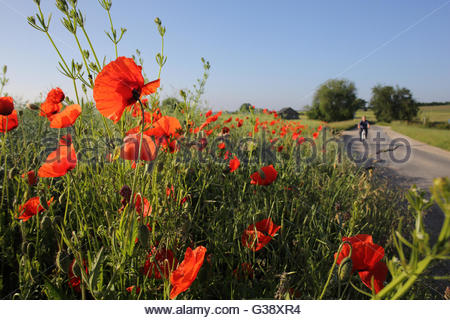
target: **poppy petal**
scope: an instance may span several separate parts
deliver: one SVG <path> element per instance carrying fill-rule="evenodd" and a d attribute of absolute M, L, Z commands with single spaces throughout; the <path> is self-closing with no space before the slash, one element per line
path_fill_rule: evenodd
<path fill-rule="evenodd" d="M 170 279 L 172 286 L 170 294 L 170 299 L 174 299 L 181 293 L 187 290 L 191 285 L 196 278 L 199 271 L 204 261 L 204 257 L 207 250 L 204 246 L 200 246 L 195 249 L 187 248 L 184 259 L 175 271 L 171 274 Z"/>
<path fill-rule="evenodd" d="M 13 110 L 12 113 L 7 116 L 0 116 L 0 132 L 5 132 L 10 131 L 16 128 L 17 128 L 18 124 L 17 110 Z"/>
<path fill-rule="evenodd" d="M 143 86 L 141 92 L 141 96 L 145 96 L 148 95 L 155 93 L 160 86 L 160 79 L 158 79 L 148 83 Z"/>
<path fill-rule="evenodd" d="M 53 128 L 64 128 L 72 126 L 81 113 L 81 108 L 82 107 L 77 104 L 67 106 L 64 110 L 54 115 L 53 116 L 50 123 L 50 127 Z"/>
<path fill-rule="evenodd" d="M 59 177 L 65 175 L 69 171 L 75 168 L 77 163 L 77 159 L 75 150 L 72 143 L 70 146 L 65 145 L 61 145 L 54 151 L 48 156 L 45 162 L 38 171 L 38 177 Z"/>

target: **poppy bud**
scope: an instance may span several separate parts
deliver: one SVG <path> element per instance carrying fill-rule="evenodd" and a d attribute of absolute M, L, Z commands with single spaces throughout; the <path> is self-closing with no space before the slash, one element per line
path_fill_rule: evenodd
<path fill-rule="evenodd" d="M 3 68 L 3 73 L 5 74 L 7 71 L 7 65 L 4 65 Z"/>
<path fill-rule="evenodd" d="M 338 271 L 338 276 L 340 281 L 347 281 L 350 277 L 352 273 L 352 267 L 353 267 L 351 258 L 349 257 L 345 257 L 341 262 Z"/>
<path fill-rule="evenodd" d="M 159 17 L 156 17 L 154 21 L 157 25 L 161 25 L 161 21 Z"/>
<path fill-rule="evenodd" d="M 31 170 L 26 173 L 25 175 L 25 173 L 21 176 L 23 177 L 27 176 L 28 185 L 33 186 L 37 184 L 37 180 L 36 175 L 34 170 Z"/>
<path fill-rule="evenodd" d="M 34 17 L 35 16 L 31 16 L 27 17 L 28 22 L 32 25 L 36 25 L 36 21 Z"/>
<path fill-rule="evenodd" d="M 141 245 L 145 247 L 147 247 L 149 242 L 150 233 L 147 225 L 142 224 L 139 226 L 138 233 L 138 239 Z"/>
<path fill-rule="evenodd" d="M 131 193 L 132 191 L 130 187 L 126 185 L 124 185 L 119 192 L 120 195 L 128 202 L 129 202 L 131 197 Z"/>

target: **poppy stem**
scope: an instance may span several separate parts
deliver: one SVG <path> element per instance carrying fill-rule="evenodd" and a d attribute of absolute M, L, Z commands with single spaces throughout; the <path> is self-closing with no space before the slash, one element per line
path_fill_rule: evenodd
<path fill-rule="evenodd" d="M 132 186 L 131 199 L 129 207 L 133 208 L 135 203 L 135 198 L 134 193 L 135 195 L 136 182 L 139 171 L 140 160 L 141 156 L 141 152 L 143 139 L 143 135 L 145 127 L 145 124 L 144 119 L 145 121 L 144 112 L 144 107 L 140 99 L 140 98 L 136 100 L 139 102 L 141 109 L 141 122 L 140 139 L 139 143 L 137 159 L 135 160 L 136 162 L 136 169 L 134 177 Z M 143 224 L 143 219 L 141 219 L 141 223 Z"/>
<path fill-rule="evenodd" d="M 102 67 L 99 61 L 95 51 L 91 42 L 90 38 L 89 38 L 85 28 L 84 29 L 84 24 L 81 28 L 86 38 L 96 61 L 97 65 L 100 71 L 102 68 Z"/>
<path fill-rule="evenodd" d="M 5 189 L 8 189 L 6 188 L 7 174 L 7 152 L 5 151 L 7 139 L 8 125 L 8 117 L 6 117 L 6 123 L 5 130 L 3 138 L 2 151 L 2 155 L 4 155 L 4 164 L 3 168 L 4 170 L 4 174 L 2 190 L 2 194 L 1 198 L 0 207 L 4 206 L 3 205 L 3 201 Z"/>
<path fill-rule="evenodd" d="M 329 272 L 327 280 L 321 294 L 318 299 L 318 300 L 322 300 L 322 299 L 331 280 L 334 269 L 337 263 L 339 256 L 344 244 L 347 243 L 348 243 L 350 247 L 350 251 L 349 255 L 351 258 L 351 245 L 347 242 L 343 242 L 339 247 L 337 252 L 332 266 Z"/>
<path fill-rule="evenodd" d="M 372 298 L 372 295 L 360 289 L 354 285 L 352 281 L 350 280 L 352 279 L 349 279 L 349 283 L 354 289 L 360 293 L 369 297 Z"/>
<path fill-rule="evenodd" d="M 75 92 L 77 101 L 77 104 L 81 104 L 80 103 L 78 92 L 76 83 L 75 78 L 72 78 Z"/>
<path fill-rule="evenodd" d="M 115 35 L 115 31 L 116 32 L 113 26 L 112 18 L 111 17 L 110 10 L 107 10 L 108 15 L 111 27 L 112 34 Z M 118 54 L 117 43 L 115 38 L 114 36 L 114 40 L 113 42 L 115 47 L 115 51 L 116 59 L 118 58 Z"/>

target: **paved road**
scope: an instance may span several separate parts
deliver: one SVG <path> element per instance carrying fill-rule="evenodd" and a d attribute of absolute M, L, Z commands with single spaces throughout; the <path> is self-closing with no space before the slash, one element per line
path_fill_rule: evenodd
<path fill-rule="evenodd" d="M 434 147 L 422 143 L 392 131 L 387 127 L 374 126 L 369 129 L 368 140 L 366 146 L 359 141 L 359 132 L 357 129 L 349 131 L 345 131 L 342 136 L 348 151 L 355 154 L 354 158 L 359 159 L 365 152 L 367 155 L 367 160 L 360 163 L 365 166 L 380 166 L 386 169 L 386 172 L 392 175 L 392 178 L 398 180 L 398 185 L 410 186 L 415 183 L 419 188 L 428 189 L 431 185 L 434 178 L 447 176 L 450 177 L 450 152 Z"/>
<path fill-rule="evenodd" d="M 450 152 L 428 145 L 397 133 L 387 127 L 373 126 L 369 130 L 368 142 L 364 144 L 359 141 L 359 130 L 357 129 L 343 132 L 342 136 L 347 152 L 357 160 L 361 158 L 360 165 L 367 167 L 376 167 L 379 174 L 388 177 L 390 185 L 407 190 L 414 184 L 418 187 L 429 192 L 434 178 L 441 177 L 450 177 Z M 431 242 L 436 241 L 444 219 L 444 214 L 436 204 L 425 216 L 424 221 L 426 230 L 430 235 Z M 450 275 L 450 261 L 442 261 L 431 270 L 431 274 L 442 275 Z M 433 281 L 429 284 L 439 292 L 442 293 L 446 286 L 450 285 L 450 281 Z"/>

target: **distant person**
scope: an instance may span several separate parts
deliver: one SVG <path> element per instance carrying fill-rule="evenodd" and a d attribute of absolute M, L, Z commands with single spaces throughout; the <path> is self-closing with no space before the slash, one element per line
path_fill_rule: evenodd
<path fill-rule="evenodd" d="M 362 119 L 358 125 L 358 129 L 360 129 L 360 139 L 362 142 L 362 133 L 364 130 L 366 140 L 368 136 L 368 128 L 370 128 L 370 124 L 369 123 L 366 119 L 366 116 L 362 116 Z"/>

